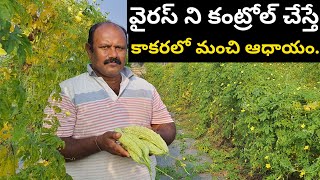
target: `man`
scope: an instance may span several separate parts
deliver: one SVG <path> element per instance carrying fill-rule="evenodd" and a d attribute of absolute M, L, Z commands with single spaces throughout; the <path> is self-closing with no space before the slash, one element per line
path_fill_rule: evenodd
<path fill-rule="evenodd" d="M 107 21 L 108 22 L 97 23 L 90 28 L 88 42 L 85 47 L 91 62 L 87 67 L 87 72 L 65 81 L 60 84 L 62 101 L 59 104 L 62 111 L 58 117 L 60 124 L 56 134 L 65 142 L 65 147 L 60 151 L 67 161 L 66 166 L 67 172 L 75 179 L 137 179 L 141 180 L 150 179 L 150 175 L 146 166 L 138 164 L 131 159 L 129 154 L 117 141 L 122 135 L 113 131 L 118 127 L 125 127 L 131 125 L 139 125 L 151 128 L 160 135 L 168 145 L 172 143 L 176 134 L 176 127 L 173 121 L 154 86 L 142 79 L 133 75 L 129 68 L 125 67 L 125 63 L 127 52 L 127 35 L 125 29 L 113 22 Z M 155 178 L 155 170 L 156 160 L 154 156 L 151 156 L 152 161 L 153 179 Z"/>

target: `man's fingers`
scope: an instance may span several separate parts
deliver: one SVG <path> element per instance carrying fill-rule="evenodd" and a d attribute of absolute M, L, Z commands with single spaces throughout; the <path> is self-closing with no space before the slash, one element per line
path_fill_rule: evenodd
<path fill-rule="evenodd" d="M 105 140 L 106 146 L 106 150 L 111 153 L 117 155 L 125 157 L 130 157 L 129 153 L 123 148 L 118 140 L 121 136 L 121 133 L 115 132 L 107 132 L 106 134 L 105 132 L 106 142 Z"/>
<path fill-rule="evenodd" d="M 122 147 L 120 142 L 117 140 L 115 141 L 117 148 L 120 150 L 117 152 L 120 152 L 121 156 L 128 157 L 130 156 L 128 152 Z M 114 133 L 114 139 L 119 139 L 121 137 L 121 133 Z"/>
<path fill-rule="evenodd" d="M 121 137 L 121 133 L 115 132 L 113 134 L 113 138 L 115 139 L 119 139 Z"/>
<path fill-rule="evenodd" d="M 125 157 L 129 157 L 130 155 L 129 154 L 121 145 L 117 144 L 115 148 L 115 152 L 116 151 L 118 155 Z"/>
<path fill-rule="evenodd" d="M 105 134 L 107 138 L 112 139 L 119 139 L 121 137 L 121 133 L 115 132 L 113 132 L 109 131 L 111 132 L 106 132 Z"/>

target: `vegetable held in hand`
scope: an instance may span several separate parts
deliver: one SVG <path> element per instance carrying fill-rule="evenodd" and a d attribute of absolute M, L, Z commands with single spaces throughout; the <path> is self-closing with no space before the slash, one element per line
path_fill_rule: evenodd
<path fill-rule="evenodd" d="M 130 155 L 133 160 L 140 164 L 143 164 L 147 166 L 151 176 L 151 160 L 149 156 L 150 154 L 157 155 L 164 155 L 169 153 L 169 150 L 167 145 L 160 135 L 156 133 L 152 130 L 148 128 L 141 126 L 127 126 L 129 127 L 121 128 L 116 128 L 115 131 L 121 133 L 122 135 L 119 139 L 119 141 L 124 148 L 128 151 Z"/>
<path fill-rule="evenodd" d="M 168 147 L 166 143 L 159 134 L 148 128 L 141 126 L 131 126 L 123 128 L 123 132 L 131 134 L 136 136 L 140 139 L 144 140 L 156 146 L 162 153 L 158 154 L 154 154 L 156 155 L 160 155 L 167 154 L 169 151 Z"/>

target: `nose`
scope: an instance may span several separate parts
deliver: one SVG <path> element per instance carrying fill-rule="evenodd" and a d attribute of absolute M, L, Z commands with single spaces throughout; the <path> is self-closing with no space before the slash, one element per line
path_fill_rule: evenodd
<path fill-rule="evenodd" d="M 108 57 L 111 58 L 117 58 L 118 57 L 118 53 L 115 47 L 113 47 L 113 46 L 109 48 L 107 54 L 108 52 Z"/>

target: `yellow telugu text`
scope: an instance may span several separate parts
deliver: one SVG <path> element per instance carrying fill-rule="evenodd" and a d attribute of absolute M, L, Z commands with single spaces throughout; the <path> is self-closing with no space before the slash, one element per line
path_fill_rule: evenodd
<path fill-rule="evenodd" d="M 170 52 L 172 52 L 174 54 L 180 54 L 184 51 L 184 47 L 183 45 L 187 46 L 191 46 L 191 38 L 187 38 L 184 41 L 180 40 L 176 42 L 178 43 L 170 45 L 170 40 L 166 41 L 166 43 L 160 43 L 160 45 L 158 45 L 159 41 L 158 39 L 155 43 L 149 43 L 149 45 L 145 44 L 132 44 L 131 47 L 131 51 L 133 54 L 137 54 L 141 53 L 141 50 L 149 50 L 148 52 L 151 54 L 156 54 L 160 53 L 163 54 L 167 54 Z"/>
<path fill-rule="evenodd" d="M 319 54 L 319 50 L 316 50 L 314 46 L 310 45 L 305 46 L 300 44 L 300 40 L 295 41 L 297 42 L 280 45 L 281 44 L 246 44 L 245 49 L 246 53 L 251 54 L 257 54 L 261 53 L 267 56 L 271 55 L 275 53 L 275 51 L 280 51 L 284 54 Z M 191 40 L 193 40 L 189 37 L 184 40 L 180 40 L 174 44 L 170 44 L 170 39 L 163 43 L 158 40 L 156 42 L 147 44 L 131 44 L 131 53 L 136 54 L 141 54 L 142 50 L 147 51 L 151 54 L 159 54 L 157 53 L 166 54 L 170 53 L 176 54 L 180 54 L 184 52 L 185 48 L 191 46 Z M 195 51 L 198 54 L 239 54 L 241 49 L 239 43 L 234 40 L 228 40 L 228 46 L 219 45 L 217 46 L 211 44 L 207 44 L 207 40 L 205 40 L 200 43 L 197 43 L 197 47 Z"/>
<path fill-rule="evenodd" d="M 295 43 L 285 44 L 281 46 L 280 44 L 254 44 L 256 45 L 247 44 L 245 47 L 246 52 L 250 54 L 257 54 L 261 52 L 261 53 L 266 55 L 267 56 L 274 53 L 276 51 L 274 50 L 282 51 L 283 54 L 306 54 L 304 53 L 311 54 L 315 54 L 313 53 L 319 54 L 319 50 L 315 50 L 315 48 L 311 45 L 309 45 L 305 47 L 304 45 L 300 44 L 300 40 L 297 40 Z"/>

